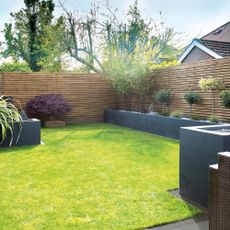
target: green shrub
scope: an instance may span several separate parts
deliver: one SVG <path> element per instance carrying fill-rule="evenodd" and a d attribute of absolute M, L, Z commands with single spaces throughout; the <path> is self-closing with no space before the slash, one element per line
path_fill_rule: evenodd
<path fill-rule="evenodd" d="M 198 93 L 191 91 L 187 91 L 184 95 L 184 99 L 186 100 L 188 104 L 198 104 L 201 100 L 201 98 L 198 94 Z"/>
<path fill-rule="evenodd" d="M 220 78 L 209 77 L 207 78 L 201 78 L 199 82 L 199 87 L 200 85 L 201 90 L 205 91 L 214 90 L 220 90 L 225 88 L 225 85 L 222 79 Z"/>
<path fill-rule="evenodd" d="M 166 117 L 170 116 L 170 112 L 169 111 L 166 111 L 158 113 L 163 116 L 167 116 Z"/>
<path fill-rule="evenodd" d="M 219 123 L 219 117 L 215 115 L 213 115 L 209 117 L 209 121 L 215 123 Z"/>
<path fill-rule="evenodd" d="M 17 142 L 20 136 L 20 134 L 22 130 L 22 119 L 18 110 L 13 104 L 12 102 L 11 102 L 7 99 L 3 99 L 3 97 L 0 97 L 0 128 L 1 126 L 0 135 L 0 145 L 5 139 L 9 130 L 10 134 L 10 147 L 13 141 L 13 137 L 14 123 L 15 123 L 18 125 L 19 129 L 20 132 L 18 133 L 16 141 Z"/>
<path fill-rule="evenodd" d="M 222 105 L 226 108 L 230 108 L 230 91 L 224 91 L 220 94 L 221 100 Z"/>
<path fill-rule="evenodd" d="M 31 71 L 28 64 L 23 62 L 23 63 L 21 62 L 16 61 L 12 62 L 6 62 L 0 65 L 0 72 L 31 72 Z"/>
<path fill-rule="evenodd" d="M 200 120 L 205 119 L 205 118 L 198 115 L 194 115 L 194 113 L 191 118 L 194 120 Z"/>
<path fill-rule="evenodd" d="M 220 78 L 209 77 L 207 78 L 201 78 L 199 82 L 199 87 L 200 85 L 201 90 L 206 91 L 211 91 L 212 93 L 212 113 L 213 117 L 215 115 L 216 107 L 216 95 L 218 91 L 224 89 L 225 87 L 225 85 L 222 79 Z"/>
<path fill-rule="evenodd" d="M 180 111 L 172 111 L 170 114 L 171 117 L 180 118 L 181 118 L 182 114 Z"/>
<path fill-rule="evenodd" d="M 167 104 L 168 105 L 170 103 L 171 93 L 170 89 L 163 89 L 161 90 L 157 92 L 156 92 L 155 96 L 155 100 L 159 103 L 162 104 L 162 114 L 166 113 L 165 112 L 165 108 Z"/>
<path fill-rule="evenodd" d="M 198 93 L 191 91 L 187 91 L 184 95 L 184 99 L 186 100 L 190 107 L 190 115 L 191 119 L 193 115 L 192 112 L 192 106 L 195 104 L 199 104 L 201 100 L 201 98 L 198 94 Z"/>

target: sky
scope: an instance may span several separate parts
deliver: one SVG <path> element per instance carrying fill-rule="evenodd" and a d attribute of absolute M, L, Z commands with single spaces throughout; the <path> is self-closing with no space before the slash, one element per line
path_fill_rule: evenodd
<path fill-rule="evenodd" d="M 183 33 L 184 38 L 189 42 L 189 40 L 195 37 L 199 37 L 203 36 L 209 32 L 222 25 L 229 21 L 230 21 L 230 0 L 139 0 L 139 6 L 143 13 L 144 17 L 150 17 L 154 19 L 159 19 L 159 12 L 162 12 L 163 17 L 165 18 L 168 25 L 174 27 L 174 31 Z M 23 0 L 0 0 L 0 30 L 2 30 L 5 23 L 10 21 L 10 12 L 14 12 L 23 7 Z M 89 8 L 91 2 L 96 2 L 98 1 L 86 0 L 65 0 L 65 5 L 68 9 L 75 10 L 83 11 L 87 12 Z M 120 19 L 124 18 L 127 11 L 128 7 L 134 0 L 109 0 L 114 8 L 118 8 L 120 12 Z M 3 36 L 0 32 L 0 40 L 3 40 Z M 59 9 L 57 7 L 56 13 L 58 14 Z M 58 3 L 58 0 L 54 0 L 55 3 Z"/>

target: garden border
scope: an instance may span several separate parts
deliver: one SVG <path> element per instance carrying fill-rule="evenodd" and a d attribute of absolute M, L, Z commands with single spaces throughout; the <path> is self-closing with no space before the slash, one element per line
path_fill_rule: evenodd
<path fill-rule="evenodd" d="M 152 113 L 146 114 L 137 112 L 121 110 L 105 109 L 104 114 L 104 123 L 110 123 L 126 127 L 151 133 L 173 139 L 180 140 L 180 128 L 183 127 L 198 126 L 213 125 L 215 124 L 207 121 L 200 121 L 188 119 L 169 117 L 162 116 L 157 114 L 150 114 Z"/>

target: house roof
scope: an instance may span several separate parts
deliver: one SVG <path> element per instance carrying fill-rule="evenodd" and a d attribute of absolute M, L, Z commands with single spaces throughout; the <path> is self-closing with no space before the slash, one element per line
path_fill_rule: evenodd
<path fill-rule="evenodd" d="M 208 40 L 201 39 L 197 41 L 199 41 L 199 42 L 208 48 L 213 51 L 217 54 L 223 57 L 230 56 L 230 42 L 224 42 Z"/>
<path fill-rule="evenodd" d="M 230 42 L 230 21 L 212 31 L 201 38 L 201 39 L 208 40 L 217 41 L 226 42 Z"/>
<path fill-rule="evenodd" d="M 182 62 L 185 58 L 190 52 L 192 49 L 196 47 L 200 49 L 211 56 L 217 59 L 224 57 L 220 55 L 208 47 L 206 43 L 206 45 L 202 42 L 200 41 L 202 40 L 197 39 L 193 39 L 193 40 L 187 47 L 178 60 L 180 62 Z"/>
<path fill-rule="evenodd" d="M 178 60 L 181 63 L 194 47 L 196 47 L 203 51 L 212 57 L 218 59 L 218 58 L 222 58 L 228 56 L 230 56 L 230 21 L 221 26 L 204 36 L 200 39 L 193 39 L 193 40 L 186 48 Z"/>

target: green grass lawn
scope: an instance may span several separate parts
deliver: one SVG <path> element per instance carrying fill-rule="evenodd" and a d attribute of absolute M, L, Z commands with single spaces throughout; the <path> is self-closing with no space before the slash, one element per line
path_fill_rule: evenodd
<path fill-rule="evenodd" d="M 90 124 L 86 125 L 75 125 L 57 129 L 42 129 L 42 138 L 46 145 L 28 147 L 19 147 L 7 149 L 1 149 L 0 160 L 0 230 L 29 229 L 59 230 L 64 229 L 137 229 L 145 227 L 187 218 L 200 213 L 199 210 L 170 195 L 166 190 L 178 188 L 178 153 L 179 147 L 178 142 L 141 132 L 106 124 Z"/>

